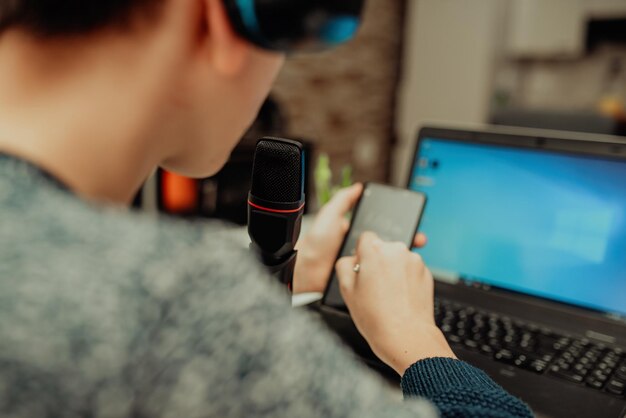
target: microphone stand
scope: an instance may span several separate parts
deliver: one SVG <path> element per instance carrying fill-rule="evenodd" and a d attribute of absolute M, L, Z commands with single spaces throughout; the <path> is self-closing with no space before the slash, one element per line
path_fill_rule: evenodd
<path fill-rule="evenodd" d="M 295 250 L 285 258 L 284 261 L 278 261 L 278 264 L 273 264 L 277 262 L 277 260 L 270 261 L 263 259 L 263 263 L 268 269 L 271 275 L 278 280 L 281 284 L 285 285 L 291 294 L 293 291 L 293 284 L 294 274 L 297 257 L 297 251 Z"/>
<path fill-rule="evenodd" d="M 270 275 L 287 288 L 289 294 L 293 294 L 293 284 L 294 274 L 298 251 L 294 250 L 285 257 L 277 260 L 275 257 L 269 257 L 263 254 L 255 244 L 251 243 L 250 248 L 251 251 L 256 257 L 266 268 Z"/>

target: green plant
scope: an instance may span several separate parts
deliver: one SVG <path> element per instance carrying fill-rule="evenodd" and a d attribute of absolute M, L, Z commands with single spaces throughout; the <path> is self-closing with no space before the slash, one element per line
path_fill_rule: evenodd
<path fill-rule="evenodd" d="M 333 185 L 333 173 L 332 173 L 330 157 L 326 154 L 321 154 L 319 157 L 314 174 L 318 205 L 319 208 L 330 201 L 336 192 L 343 188 L 350 187 L 353 183 L 353 170 L 351 166 L 344 166 L 341 171 L 341 182 L 337 185 Z"/>

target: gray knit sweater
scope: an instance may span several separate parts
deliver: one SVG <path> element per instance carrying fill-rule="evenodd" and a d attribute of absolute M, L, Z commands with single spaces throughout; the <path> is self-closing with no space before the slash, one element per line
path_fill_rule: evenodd
<path fill-rule="evenodd" d="M 97 207 L 81 201 L 28 164 L 0 155 L 0 416 L 5 417 L 289 417 L 435 417 L 437 409 L 425 400 L 393 401 L 381 380 L 359 364 L 316 320 L 290 308 L 283 294 L 240 246 L 230 240 L 228 229 L 216 224 L 189 224 L 116 209 Z M 460 363 L 444 366 L 423 365 L 438 376 L 444 391 L 465 390 L 479 383 L 502 398 L 521 415 L 529 415 L 525 406 L 502 391 L 485 375 L 462 372 L 468 366 Z M 409 395 L 419 395 L 418 386 L 434 391 L 417 368 L 403 386 Z M 507 408 L 494 403 L 492 411 L 506 417 Z M 446 382 L 446 366 L 454 378 Z"/>

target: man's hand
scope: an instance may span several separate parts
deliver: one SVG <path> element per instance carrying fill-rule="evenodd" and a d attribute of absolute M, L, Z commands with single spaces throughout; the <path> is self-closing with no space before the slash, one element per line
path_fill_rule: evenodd
<path fill-rule="evenodd" d="M 350 222 L 346 217 L 358 201 L 363 191 L 363 187 L 360 183 L 349 188 L 341 190 L 328 204 L 321 209 L 307 234 L 298 243 L 297 248 L 299 252 L 295 269 L 294 280 L 294 294 L 324 292 L 331 274 L 345 236 L 349 229 Z M 415 239 L 414 247 L 424 247 L 427 242 L 426 235 L 418 234 Z"/>
<path fill-rule="evenodd" d="M 341 292 L 356 326 L 377 356 L 401 375 L 413 364 L 420 360 L 433 357 L 455 357 L 443 334 L 435 325 L 434 310 L 434 284 L 432 275 L 418 254 L 410 252 L 403 243 L 388 243 L 381 240 L 373 233 L 366 232 L 359 240 L 356 256 L 342 258 L 336 263 Z M 361 268 L 354 271 L 357 264 Z"/>

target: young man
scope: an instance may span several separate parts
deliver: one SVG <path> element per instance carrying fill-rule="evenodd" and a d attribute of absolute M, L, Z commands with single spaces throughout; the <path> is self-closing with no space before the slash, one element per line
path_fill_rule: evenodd
<path fill-rule="evenodd" d="M 0 414 L 9 417 L 185 417 L 268 416 L 303 417 L 436 416 L 435 405 L 444 416 L 531 416 L 527 406 L 506 393 L 481 372 L 457 360 L 433 321 L 433 280 L 420 258 L 399 244 L 385 243 L 370 233 L 362 237 L 357 256 L 338 262 L 342 291 L 359 328 L 380 358 L 401 374 L 406 397 L 424 397 L 399 404 L 388 400 L 381 382 L 358 364 L 320 325 L 300 312 L 293 312 L 263 271 L 217 224 L 190 225 L 133 214 L 122 209 L 157 165 L 188 176 L 206 177 L 218 171 L 257 112 L 285 58 L 256 48 L 235 34 L 222 0 L 0 0 L 0 293 Z M 347 226 L 343 219 L 362 191 L 357 186 L 344 192 L 323 209 L 309 235 L 301 241 L 295 291 L 322 291 Z"/>

